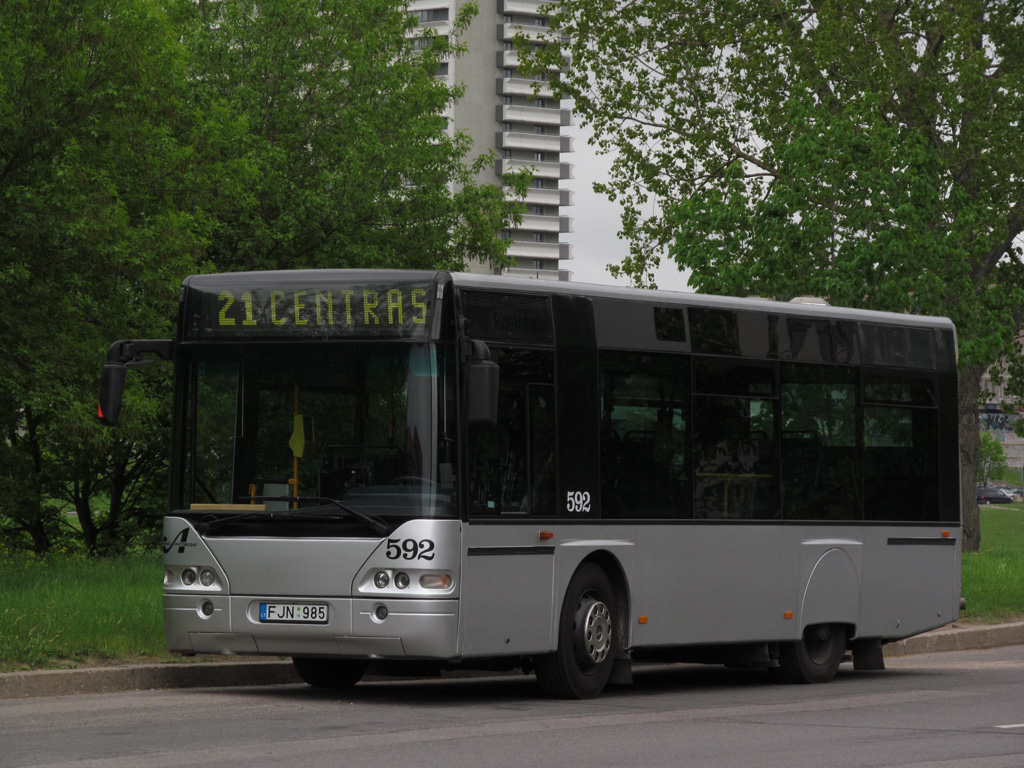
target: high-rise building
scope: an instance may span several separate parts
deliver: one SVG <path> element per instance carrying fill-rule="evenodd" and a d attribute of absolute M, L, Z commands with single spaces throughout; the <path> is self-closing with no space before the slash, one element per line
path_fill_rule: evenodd
<path fill-rule="evenodd" d="M 519 55 L 513 42 L 518 34 L 542 46 L 555 34 L 548 24 L 550 18 L 540 10 L 551 0 L 478 0 L 479 11 L 463 39 L 469 51 L 456 60 L 448 63 L 440 75 L 451 82 L 464 84 L 465 94 L 449 113 L 452 127 L 466 133 L 473 141 L 474 156 L 491 149 L 496 157 L 494 168 L 481 177 L 480 182 L 500 183 L 503 173 L 524 168 L 532 169 L 533 181 L 525 201 L 527 207 L 521 225 L 503 234 L 511 240 L 508 253 L 515 263 L 501 271 L 506 275 L 557 280 L 570 280 L 571 272 L 563 266 L 572 258 L 570 245 L 561 241 L 561 235 L 570 231 L 571 219 L 564 211 L 572 204 L 570 191 L 561 188 L 561 180 L 571 178 L 572 165 L 565 159 L 572 150 L 571 137 L 563 135 L 563 129 L 570 124 L 570 110 L 561 106 L 545 79 L 526 78 L 519 71 Z M 420 26 L 435 28 L 438 34 L 447 34 L 458 9 L 466 0 L 410 0 L 409 9 L 418 16 Z M 494 272 L 490 264 L 470 264 L 471 272 Z"/>

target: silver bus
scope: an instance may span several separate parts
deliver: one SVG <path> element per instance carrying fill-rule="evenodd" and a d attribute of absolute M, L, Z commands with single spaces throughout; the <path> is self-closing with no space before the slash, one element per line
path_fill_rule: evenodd
<path fill-rule="evenodd" d="M 127 369 L 154 355 L 173 360 L 175 385 L 170 509 L 163 523 L 163 607 L 168 648 L 179 653 L 290 656 L 301 679 L 316 687 L 344 687 L 357 683 L 369 667 L 380 674 L 461 669 L 506 669 L 534 673 L 544 692 L 557 697 L 594 697 L 609 683 L 629 682 L 634 662 L 699 662 L 762 667 L 784 682 L 827 682 L 846 658 L 858 669 L 883 669 L 882 645 L 952 622 L 960 609 L 960 531 L 955 330 L 946 319 L 831 308 L 814 304 L 729 298 L 439 272 L 319 270 L 201 275 L 184 280 L 176 339 L 116 341 L 104 366 L 100 419 L 116 423 Z"/>

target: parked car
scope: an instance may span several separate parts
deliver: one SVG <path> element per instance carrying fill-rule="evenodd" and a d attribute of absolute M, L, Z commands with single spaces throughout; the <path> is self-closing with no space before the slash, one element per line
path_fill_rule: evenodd
<path fill-rule="evenodd" d="M 1009 503 L 1014 500 L 1009 494 L 1003 493 L 1001 489 L 993 487 L 979 486 L 976 491 L 976 499 L 979 504 L 990 504 Z"/>

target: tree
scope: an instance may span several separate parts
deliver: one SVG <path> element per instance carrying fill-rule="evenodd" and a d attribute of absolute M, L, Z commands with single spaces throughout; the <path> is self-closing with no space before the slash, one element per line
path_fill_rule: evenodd
<path fill-rule="evenodd" d="M 837 305 L 950 316 L 958 326 L 961 455 L 965 550 L 976 550 L 981 540 L 973 488 L 979 456 L 977 408 L 982 372 L 1013 345 L 1023 319 L 1024 144 L 1020 140 L 1024 100 L 1024 2 L 957 0 L 846 2 L 776 0 L 564 0 L 552 22 L 565 32 L 562 43 L 534 55 L 535 68 L 557 63 L 570 54 L 573 68 L 559 82 L 560 93 L 575 99 L 577 116 L 592 127 L 599 148 L 618 152 L 611 179 L 600 189 L 623 204 L 623 232 L 631 241 L 630 256 L 612 271 L 631 276 L 638 285 L 652 285 L 649 270 L 665 246 L 681 269 L 692 269 L 691 285 L 703 292 L 784 297 L 806 294 L 824 296 Z"/>
<path fill-rule="evenodd" d="M 0 287 L 4 297 L 0 328 L 0 532 L 43 553 L 67 525 L 59 499 L 77 492 L 76 509 L 91 549 L 123 546 L 125 522 L 156 511 L 131 499 L 128 484 L 111 482 L 163 438 L 155 406 L 140 395 L 131 404 L 133 427 L 117 436 L 104 432 L 95 419 L 97 382 L 104 351 L 113 338 L 168 333 L 178 282 L 189 271 L 202 242 L 204 221 L 183 170 L 191 164 L 192 148 L 183 138 L 182 88 L 184 81 L 179 46 L 158 3 L 151 0 L 6 0 L 0 8 L 0 186 Z M 106 532 L 104 537 L 89 537 L 90 526 Z"/>
<path fill-rule="evenodd" d="M 986 431 L 980 433 L 980 445 L 978 475 L 978 482 L 982 485 L 988 485 L 991 480 L 997 478 L 1006 468 L 1006 457 L 1002 444 L 990 433 Z"/>
<path fill-rule="evenodd" d="M 476 184 L 472 177 L 489 159 L 467 164 L 468 139 L 448 133 L 443 111 L 460 92 L 434 77 L 441 62 L 461 51 L 458 42 L 426 31 L 414 37 L 415 22 L 399 0 L 6 0 L 0 3 L 0 287 L 4 300 L 0 318 L 0 536 L 43 553 L 60 536 L 80 536 L 89 552 L 121 551 L 161 517 L 168 449 L 169 371 L 155 367 L 129 389 L 118 430 L 103 430 L 95 420 L 97 381 L 105 350 L 115 338 L 170 337 L 180 279 L 195 271 L 322 266 L 461 268 L 471 257 L 501 263 L 507 245 L 497 234 L 521 215 L 498 186 Z M 468 24 L 476 6 L 467 3 L 452 24 L 457 35 Z M 508 184 L 525 192 L 526 178 L 515 177 Z"/>
<path fill-rule="evenodd" d="M 473 176 L 492 160 L 487 156 L 466 164 L 470 143 L 462 133 L 449 134 L 445 110 L 462 92 L 435 76 L 441 64 L 462 51 L 457 39 L 476 11 L 475 3 L 465 3 L 452 23 L 452 37 L 440 37 L 431 29 L 418 30 L 401 0 L 179 0 L 174 8 L 189 51 L 192 75 L 190 103 L 215 124 L 199 134 L 220 167 L 234 166 L 216 209 L 217 223 L 207 255 L 210 265 L 220 270 L 302 267 L 397 267 L 462 269 L 471 258 L 503 264 L 508 243 L 498 233 L 520 217 L 519 207 L 507 203 L 500 186 L 475 184 Z M 525 193 L 525 178 L 509 180 Z"/>

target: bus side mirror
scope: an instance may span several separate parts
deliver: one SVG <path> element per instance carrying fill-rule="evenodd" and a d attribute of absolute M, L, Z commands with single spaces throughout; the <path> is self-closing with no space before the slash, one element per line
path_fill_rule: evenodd
<path fill-rule="evenodd" d="M 166 360 L 173 360 L 174 344 L 173 340 L 121 340 L 113 342 L 107 353 L 107 363 L 103 365 L 98 418 L 104 425 L 113 426 L 117 424 L 121 407 L 127 370 L 130 367 L 139 367 L 150 364 L 153 360 L 140 357 L 144 354 L 152 353 Z"/>
<path fill-rule="evenodd" d="M 117 424 L 121 407 L 127 370 L 127 366 L 122 363 L 105 363 L 102 372 L 98 418 L 104 425 L 113 426 Z"/>
<path fill-rule="evenodd" d="M 465 370 L 466 418 L 469 426 L 493 426 L 497 425 L 499 377 L 499 365 L 491 360 L 479 360 L 468 363 Z"/>

